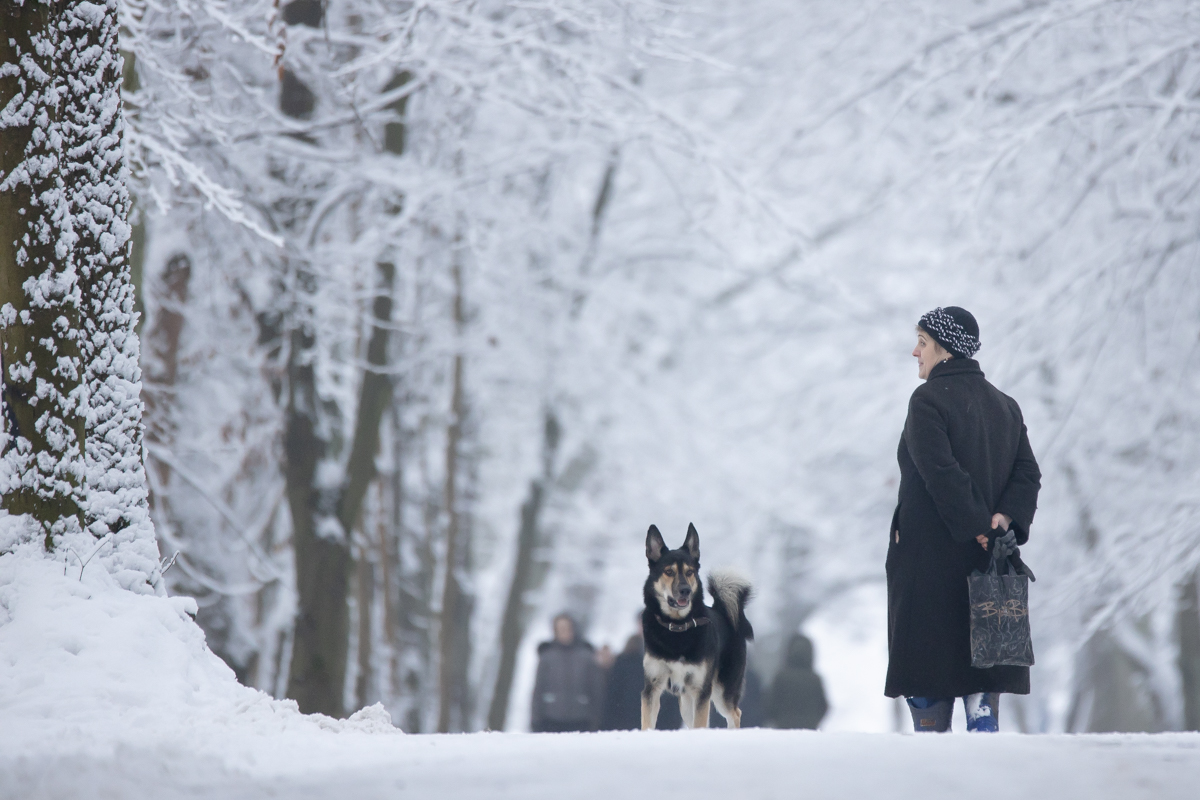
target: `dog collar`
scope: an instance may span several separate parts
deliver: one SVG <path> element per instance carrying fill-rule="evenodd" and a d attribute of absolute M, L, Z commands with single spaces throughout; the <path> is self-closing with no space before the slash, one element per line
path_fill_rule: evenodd
<path fill-rule="evenodd" d="M 672 622 L 665 619 L 660 615 L 656 613 L 655 617 L 658 623 L 672 632 L 684 632 L 700 626 L 707 625 L 710 621 L 707 616 L 699 617 L 693 617 L 684 622 Z"/>

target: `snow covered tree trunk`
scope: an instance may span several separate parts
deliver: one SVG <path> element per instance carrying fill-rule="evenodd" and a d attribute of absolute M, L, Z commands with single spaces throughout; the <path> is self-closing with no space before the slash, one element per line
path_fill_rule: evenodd
<path fill-rule="evenodd" d="M 1193 731 L 1200 730 L 1200 570 L 1193 573 L 1181 589 L 1176 619 L 1179 651 L 1178 656 L 1183 698 L 1183 729 Z"/>
<path fill-rule="evenodd" d="M 450 419 L 446 439 L 445 495 L 446 527 L 445 567 L 439 630 L 439 713 L 437 730 L 441 733 L 466 730 L 468 721 L 468 696 L 467 673 L 470 639 L 471 598 L 465 585 L 469 566 L 469 530 L 463 507 L 463 463 L 462 451 L 467 411 L 464 382 L 465 357 L 462 351 L 463 333 L 466 323 L 462 268 L 457 259 L 452 268 L 454 287 L 453 314 L 459 339 L 459 348 L 454 357 Z"/>
<path fill-rule="evenodd" d="M 372 305 L 373 317 L 380 324 L 372 326 L 367 348 L 367 364 L 379 370 L 365 369 L 360 388 L 356 421 L 350 455 L 347 463 L 345 480 L 338 502 L 339 518 L 344 529 L 349 532 L 355 527 L 361 514 L 364 499 L 370 484 L 378 476 L 375 461 L 379 446 L 380 429 L 384 413 L 392 399 L 392 377 L 387 374 L 389 331 L 393 303 L 391 295 L 395 276 L 395 268 L 392 263 L 382 262 L 377 265 L 381 281 Z"/>
<path fill-rule="evenodd" d="M 405 472 L 408 468 L 419 477 L 421 471 L 419 429 L 405 428 L 402 408 L 416 402 L 413 390 L 408 386 L 391 407 L 392 460 L 393 464 L 391 538 L 387 544 L 384 595 L 388 598 L 385 625 L 391 650 L 390 679 L 392 696 L 403 700 L 399 723 L 407 732 L 420 732 L 431 728 L 431 712 L 436 700 L 436 677 L 433 672 L 436 616 L 433 610 L 437 569 L 435 545 L 440 504 L 427 494 L 407 490 Z"/>
<path fill-rule="evenodd" d="M 377 478 L 376 456 L 379 451 L 381 426 L 384 414 L 392 399 L 392 379 L 384 370 L 388 363 L 389 325 L 392 313 L 392 292 L 396 268 L 391 262 L 380 262 L 377 266 L 381 283 L 372 304 L 373 317 L 379 323 L 372 326 L 367 346 L 367 364 L 379 370 L 367 369 L 362 377 L 354 436 L 346 471 L 346 478 L 339 502 L 339 517 L 346 531 L 361 530 L 364 545 L 357 550 L 356 579 L 358 617 L 358 677 L 356 683 L 357 707 L 366 707 L 374 682 L 371 651 L 372 623 L 372 607 L 375 596 L 375 569 L 364 523 L 362 527 L 364 500 L 369 487 Z"/>
<path fill-rule="evenodd" d="M 46 548 L 53 548 L 56 536 L 83 526 L 83 444 L 85 440 L 85 409 L 81 403 L 83 368 L 78 338 L 82 308 L 78 269 L 74 262 L 70 205 L 63 189 L 58 160 L 62 150 L 62 117 L 67 98 L 62 96 L 53 58 L 62 44 L 56 24 L 59 10 L 50 4 L 30 2 L 21 5 L 5 2 L 5 35 L 0 38 L 0 106 L 0 171 L 0 285 L 5 426 L 0 477 L 4 508 L 12 514 L 28 514 L 42 526 Z"/>
<path fill-rule="evenodd" d="M 287 696 L 296 700 L 302 712 L 344 716 L 344 690 L 350 622 L 347 601 L 351 561 L 345 534 L 337 538 L 324 530 L 318 514 L 324 501 L 316 483 L 318 466 L 326 454 L 327 443 L 320 437 L 314 359 L 315 335 L 305 328 L 292 332 L 288 376 L 287 424 L 284 437 L 286 490 L 291 512 L 298 606 Z"/>
<path fill-rule="evenodd" d="M 350 642 L 349 594 L 353 560 L 349 541 L 361 515 L 364 498 L 377 473 L 375 464 L 383 415 L 392 399 L 391 379 L 386 371 L 395 265 L 385 262 L 378 264 L 380 283 L 372 306 L 374 319 L 367 345 L 367 363 L 379 370 L 367 369 L 362 378 L 352 443 L 341 485 L 331 489 L 318 486 L 319 465 L 328 455 L 329 445 L 321 436 L 320 405 L 313 362 L 318 344 L 314 334 L 306 328 L 293 333 L 289 379 L 288 423 L 285 437 L 287 489 L 292 514 L 299 603 L 288 692 L 306 713 L 320 712 L 337 718 L 345 714 L 344 686 Z"/>
<path fill-rule="evenodd" d="M 348 598 L 353 561 L 348 539 L 358 522 L 367 490 L 376 475 L 375 461 L 382 418 L 391 398 L 391 380 L 381 369 L 386 366 L 394 266 L 388 262 L 378 265 L 381 281 L 372 311 L 379 324 L 372 326 L 367 348 L 367 363 L 381 370 L 369 370 L 363 375 L 352 444 L 342 484 L 332 488 L 319 486 L 318 475 L 321 462 L 328 457 L 329 443 L 322 437 L 321 402 L 317 394 L 314 362 L 317 339 L 307 326 L 292 333 L 287 422 L 285 437 L 287 491 L 292 515 L 299 606 L 288 692 L 305 713 L 319 712 L 336 717 L 345 715 L 344 686 L 350 641 Z"/>
<path fill-rule="evenodd" d="M 170 524 L 171 510 L 166 490 L 171 478 L 171 466 L 160 459 L 154 459 L 153 445 L 173 446 L 174 432 L 170 411 L 179 374 L 179 349 L 185 318 L 182 310 L 187 301 L 191 272 L 191 260 L 185 253 L 178 253 L 168 261 L 160 284 L 154 286 L 151 293 L 159 310 L 145 338 L 147 355 L 143 389 L 145 408 L 146 439 L 151 448 L 150 457 L 153 461 L 155 491 L 151 492 L 150 501 L 154 517 L 160 526 Z"/>
<path fill-rule="evenodd" d="M 12 513 L 28 514 L 40 525 L 46 546 L 51 550 L 73 533 L 85 531 L 100 542 L 96 552 L 126 588 L 145 590 L 159 581 L 157 550 L 149 517 L 142 448 L 139 354 L 129 260 L 129 199 L 122 143 L 121 60 L 117 47 L 117 1 L 6 3 L 5 36 L 0 44 L 0 133 L 3 143 L 3 173 L 0 177 L 0 280 L 6 426 L 0 472 L 4 507 Z"/>
<path fill-rule="evenodd" d="M 373 621 L 376 592 L 375 570 L 367 530 L 359 528 L 362 544 L 356 555 L 355 587 L 357 619 L 357 674 L 355 684 L 356 708 L 363 708 L 371 703 L 373 697 L 377 696 L 372 644 L 374 627 Z"/>

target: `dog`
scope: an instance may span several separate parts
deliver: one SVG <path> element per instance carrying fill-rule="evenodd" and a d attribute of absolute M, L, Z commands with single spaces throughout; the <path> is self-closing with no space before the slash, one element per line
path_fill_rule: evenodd
<path fill-rule="evenodd" d="M 641 699 L 642 731 L 655 728 L 663 690 L 679 696 L 684 726 L 691 728 L 707 728 L 711 700 L 727 721 L 729 728 L 740 728 L 741 712 L 739 706 L 744 686 L 747 658 L 747 641 L 753 639 L 753 630 L 744 610 L 752 591 L 748 580 L 732 572 L 715 572 L 709 575 L 708 588 L 715 602 L 711 608 L 705 604 L 704 590 L 699 577 L 700 560 L 699 537 L 694 525 L 690 524 L 682 548 L 669 550 L 655 524 L 649 527 L 645 547 L 650 571 L 644 586 L 643 632 L 645 645 L 644 666 L 645 681 Z"/>

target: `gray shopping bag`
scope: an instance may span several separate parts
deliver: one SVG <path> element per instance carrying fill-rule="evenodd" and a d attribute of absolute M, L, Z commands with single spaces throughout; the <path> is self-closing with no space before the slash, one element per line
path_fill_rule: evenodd
<path fill-rule="evenodd" d="M 987 572 L 976 571 L 968 577 L 970 612 L 970 641 L 972 666 L 976 668 L 988 668 L 996 666 L 1032 666 L 1034 662 L 1029 616 L 1028 597 L 1030 574 L 1018 574 L 1008 556 L 997 559 L 994 551 Z M 1014 560 L 1024 566 L 1017 554 Z"/>

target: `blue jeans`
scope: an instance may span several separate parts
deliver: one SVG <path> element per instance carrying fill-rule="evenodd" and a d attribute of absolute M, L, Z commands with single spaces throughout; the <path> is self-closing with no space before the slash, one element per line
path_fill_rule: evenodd
<path fill-rule="evenodd" d="M 954 698 L 911 697 L 907 699 L 913 719 L 915 732 L 948 732 L 951 726 Z M 966 713 L 968 732 L 998 732 L 998 693 L 976 693 L 962 697 Z"/>

